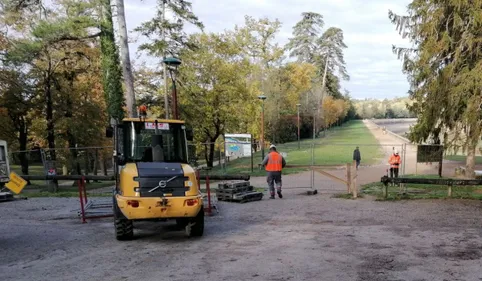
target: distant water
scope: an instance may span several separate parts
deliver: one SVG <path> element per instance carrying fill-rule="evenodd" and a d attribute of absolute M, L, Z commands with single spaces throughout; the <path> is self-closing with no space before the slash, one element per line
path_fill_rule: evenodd
<path fill-rule="evenodd" d="M 404 137 L 406 136 L 405 134 L 409 132 L 409 128 L 417 122 L 417 119 L 413 118 L 409 118 L 411 119 L 375 119 L 370 121 L 372 121 L 376 124 L 380 126 L 385 126 L 387 130 Z"/>

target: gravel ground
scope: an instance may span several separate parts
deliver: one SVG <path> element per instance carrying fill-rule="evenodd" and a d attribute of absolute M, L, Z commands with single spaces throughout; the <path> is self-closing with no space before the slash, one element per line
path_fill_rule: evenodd
<path fill-rule="evenodd" d="M 300 194 L 300 190 L 285 190 L 285 199 L 267 200 L 243 204 L 220 202 L 220 214 L 207 218 L 205 236 L 199 239 L 187 239 L 182 231 L 177 231 L 172 223 L 136 223 L 136 241 L 119 242 L 114 239 L 112 219 L 91 220 L 86 225 L 75 219 L 65 219 L 71 212 L 61 210 L 74 210 L 78 203 L 75 199 L 39 198 L 0 204 L 0 270 L 3 280 L 216 280 L 482 280 L 480 268 L 482 255 L 481 202 L 452 200 L 442 201 L 380 202 L 368 198 L 357 200 L 334 199 L 327 195 L 308 196 Z"/>
<path fill-rule="evenodd" d="M 206 219 L 205 236 L 199 239 L 189 239 L 170 222 L 163 223 L 143 222 L 136 223 L 136 240 L 127 242 L 115 241 L 112 218 L 89 220 L 88 224 L 81 224 L 75 212 L 79 207 L 76 198 L 36 198 L 28 200 L 0 203 L 0 280 L 63 280 L 157 280 L 181 281 L 188 280 L 352 280 L 360 281 L 395 280 L 482 280 L 480 266 L 482 262 L 482 202 L 461 200 L 431 200 L 379 202 L 369 197 L 355 200 L 333 199 L 330 193 L 346 190 L 344 186 L 322 178 L 316 178 L 321 195 L 311 196 L 304 195 L 305 189 L 294 188 L 309 183 L 309 173 L 284 177 L 285 199 L 267 200 L 243 204 L 218 202 L 220 213 Z M 383 166 L 361 167 L 359 174 L 359 184 L 375 181 L 384 173 Z M 393 142 L 375 129 L 371 128 L 381 142 Z M 264 178 L 253 178 L 252 183 L 260 186 L 264 184 Z"/>

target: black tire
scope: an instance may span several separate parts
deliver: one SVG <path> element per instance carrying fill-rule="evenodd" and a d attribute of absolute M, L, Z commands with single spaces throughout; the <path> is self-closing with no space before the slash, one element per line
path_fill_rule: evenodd
<path fill-rule="evenodd" d="M 199 237 L 203 236 L 204 228 L 204 210 L 203 206 L 197 215 L 197 216 L 191 219 L 189 223 L 186 227 L 186 232 L 189 238 L 190 237 Z"/>
<path fill-rule="evenodd" d="M 132 240 L 134 236 L 133 225 L 133 224 L 132 220 L 115 218 L 114 225 L 115 223 L 115 231 L 116 239 L 120 241 Z"/>
<path fill-rule="evenodd" d="M 121 241 L 125 241 L 133 239 L 134 235 L 134 231 L 133 222 L 132 220 L 128 220 L 122 213 L 119 208 L 116 200 L 114 195 L 113 200 L 113 207 L 114 219 L 115 235 L 117 240 Z"/>

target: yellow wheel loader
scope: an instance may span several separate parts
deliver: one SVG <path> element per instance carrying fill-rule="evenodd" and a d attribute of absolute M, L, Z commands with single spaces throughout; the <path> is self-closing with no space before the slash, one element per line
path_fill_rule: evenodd
<path fill-rule="evenodd" d="M 0 140 L 0 191 L 6 183 L 8 183 L 10 179 L 9 177 L 10 175 L 9 163 L 7 146 L 7 142 L 3 140 Z"/>
<path fill-rule="evenodd" d="M 203 200 L 194 169 L 188 163 L 188 150 L 187 141 L 192 139 L 192 131 L 186 128 L 184 121 L 176 120 L 150 119 L 142 118 L 126 118 L 112 127 L 108 127 L 106 133 L 107 137 L 114 137 L 114 150 L 116 185 L 113 194 L 113 203 L 115 234 L 118 240 L 131 240 L 134 236 L 134 221 L 141 220 L 162 220 L 175 219 L 178 225 L 184 227 L 189 237 L 203 236 L 204 227 L 204 215 Z"/>

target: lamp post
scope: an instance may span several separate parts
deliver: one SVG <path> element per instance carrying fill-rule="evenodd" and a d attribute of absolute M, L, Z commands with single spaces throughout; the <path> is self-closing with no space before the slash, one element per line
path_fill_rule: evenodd
<path fill-rule="evenodd" d="M 316 130 L 316 115 L 318 108 L 316 107 L 314 107 L 313 114 L 313 144 L 315 140 Z"/>
<path fill-rule="evenodd" d="M 264 101 L 267 97 L 265 95 L 261 95 L 257 97 L 262 101 L 262 108 L 261 125 L 261 137 L 260 141 L 261 145 L 262 158 L 263 160 L 265 156 L 264 147 Z"/>
<path fill-rule="evenodd" d="M 312 149 L 312 164 L 313 166 L 315 162 L 314 157 L 315 159 L 314 152 L 315 148 L 315 144 L 316 126 L 316 119 L 317 107 L 314 107 L 313 110 L 313 134 Z M 314 184 L 314 174 L 312 169 L 312 184 Z"/>
<path fill-rule="evenodd" d="M 297 132 L 298 136 L 298 147 L 300 150 L 300 108 L 301 104 L 296 104 L 297 108 L 297 126 L 298 134 Z"/>
<path fill-rule="evenodd" d="M 177 96 L 176 79 L 175 74 L 177 71 L 178 66 L 182 63 L 180 59 L 173 57 L 168 57 L 164 59 L 163 58 L 163 62 L 169 69 L 169 71 L 173 85 L 172 101 L 172 105 L 173 119 L 177 120 L 178 119 L 179 119 L 178 107 Z"/>

